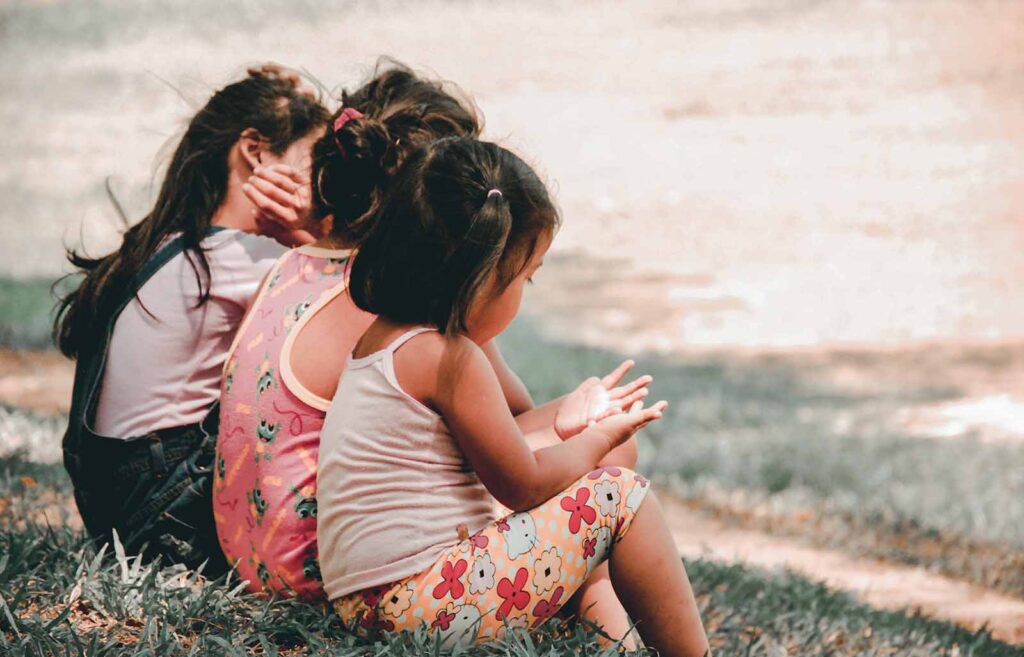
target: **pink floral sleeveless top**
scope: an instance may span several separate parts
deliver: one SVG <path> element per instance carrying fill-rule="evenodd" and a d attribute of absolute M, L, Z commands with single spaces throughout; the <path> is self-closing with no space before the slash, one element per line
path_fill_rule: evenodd
<path fill-rule="evenodd" d="M 213 500 L 214 514 L 221 548 L 251 591 L 270 591 L 312 599 L 324 598 L 316 546 L 316 473 L 321 428 L 330 402 L 311 393 L 296 381 L 289 364 L 290 349 L 301 327 L 327 303 L 346 291 L 350 252 L 304 247 L 282 255 L 272 270 L 236 336 L 228 356 L 221 385 L 220 434 L 218 438 Z"/>

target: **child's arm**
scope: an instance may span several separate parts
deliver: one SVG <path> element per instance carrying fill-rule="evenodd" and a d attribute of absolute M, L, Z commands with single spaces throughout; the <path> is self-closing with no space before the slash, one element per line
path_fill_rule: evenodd
<path fill-rule="evenodd" d="M 511 413 L 515 416 L 530 412 L 534 407 L 532 398 L 527 388 L 521 379 L 507 364 L 494 340 L 492 340 L 480 346 L 495 371 Z"/>
<path fill-rule="evenodd" d="M 516 423 L 524 434 L 544 430 L 550 431 L 559 439 L 564 440 L 572 437 L 587 427 L 590 423 L 613 413 L 627 409 L 646 395 L 646 386 L 653 380 L 647 375 L 621 386 L 618 385 L 635 364 L 633 360 L 626 360 L 602 378 L 590 377 L 572 392 L 524 413 L 516 415 Z"/>
<path fill-rule="evenodd" d="M 497 376 L 481 349 L 467 339 L 446 340 L 436 359 L 436 375 L 427 378 L 419 393 L 426 393 L 426 402 L 438 410 L 472 466 L 491 494 L 501 503 L 514 510 L 529 509 L 544 501 L 596 466 L 606 453 L 626 440 L 643 425 L 660 417 L 667 404 L 663 401 L 650 408 L 612 415 L 593 424 L 567 440 L 534 452 L 530 450 L 507 406 Z"/>

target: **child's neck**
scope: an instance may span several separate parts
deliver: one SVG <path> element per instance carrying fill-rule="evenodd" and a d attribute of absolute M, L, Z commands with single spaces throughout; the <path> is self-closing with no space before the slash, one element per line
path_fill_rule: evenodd
<path fill-rule="evenodd" d="M 330 234 L 327 234 L 314 242 L 311 246 L 331 250 L 350 250 L 355 248 L 355 245 L 348 241 Z"/>
<path fill-rule="evenodd" d="M 385 348 L 395 339 L 406 332 L 427 325 L 423 324 L 400 324 L 378 316 L 368 328 L 357 342 L 352 352 L 354 357 L 362 357 Z"/>

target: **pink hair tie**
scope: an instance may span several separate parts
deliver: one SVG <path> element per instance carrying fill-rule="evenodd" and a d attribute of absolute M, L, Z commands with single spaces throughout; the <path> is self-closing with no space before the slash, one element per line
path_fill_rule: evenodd
<path fill-rule="evenodd" d="M 364 114 L 353 108 L 346 106 L 334 121 L 333 128 L 334 140 L 339 151 L 343 157 L 347 157 L 345 150 L 338 137 L 338 133 L 347 122 L 351 120 L 364 118 Z"/>

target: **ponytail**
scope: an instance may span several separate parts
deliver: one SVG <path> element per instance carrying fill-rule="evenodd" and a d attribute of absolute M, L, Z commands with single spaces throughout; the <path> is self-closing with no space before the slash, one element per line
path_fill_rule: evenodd
<path fill-rule="evenodd" d="M 404 162 L 416 149 L 437 139 L 456 136 L 476 136 L 480 130 L 480 121 L 472 104 L 452 85 L 422 78 L 400 63 L 383 58 L 372 79 L 353 93 L 342 93 L 342 106 L 331 118 L 331 124 L 337 126 L 314 144 L 311 176 L 314 215 L 319 218 L 333 215 L 332 234 L 343 243 L 358 246 L 375 223 L 391 180 Z"/>
<path fill-rule="evenodd" d="M 527 164 L 506 149 L 470 138 L 449 138 L 434 142 L 411 155 L 394 179 L 372 230 L 364 239 L 352 269 L 349 288 L 353 301 L 362 309 L 400 323 L 433 325 L 449 336 L 466 332 L 468 317 L 474 303 L 484 296 L 498 296 L 528 263 L 541 236 L 555 231 L 560 220 L 543 184 Z"/>

